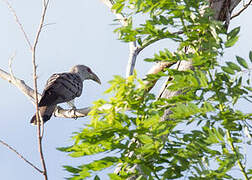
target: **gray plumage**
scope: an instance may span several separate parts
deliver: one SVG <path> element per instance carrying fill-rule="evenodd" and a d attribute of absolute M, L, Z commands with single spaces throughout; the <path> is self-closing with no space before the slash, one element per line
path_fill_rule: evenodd
<path fill-rule="evenodd" d="M 96 74 L 92 72 L 90 68 L 86 66 L 82 65 L 77 65 L 70 69 L 71 70 L 67 73 L 60 73 L 54 74 L 49 78 L 47 82 L 41 98 L 38 105 L 39 106 L 39 110 L 44 123 L 50 119 L 55 109 L 56 105 L 60 103 L 72 101 L 74 98 L 79 97 L 82 93 L 83 85 L 83 81 L 89 79 L 101 84 L 100 80 Z M 31 124 L 36 124 L 36 115 L 34 115 L 31 120 Z"/>

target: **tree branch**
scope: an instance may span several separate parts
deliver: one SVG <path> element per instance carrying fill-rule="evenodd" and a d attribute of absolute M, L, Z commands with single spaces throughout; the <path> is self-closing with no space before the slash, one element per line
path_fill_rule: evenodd
<path fill-rule="evenodd" d="M 252 0 L 251 0 L 246 4 L 245 4 L 243 8 L 237 13 L 232 16 L 231 19 L 232 19 L 240 15 L 243 11 L 249 7 L 250 4 L 251 6 Z"/>
<path fill-rule="evenodd" d="M 138 55 L 140 51 L 138 51 L 138 48 L 135 41 L 134 42 L 130 42 L 129 45 L 129 49 L 130 49 L 128 62 L 126 70 L 126 78 L 133 74 L 133 72 L 134 70 L 137 57 L 137 55 Z"/>
<path fill-rule="evenodd" d="M 46 165 L 43 153 L 42 142 L 44 126 L 43 121 L 40 121 L 40 118 L 41 119 L 39 114 L 38 99 L 37 85 L 36 64 L 36 49 L 41 32 L 44 22 L 49 0 L 42 0 L 43 5 L 41 17 L 39 25 L 35 38 L 32 48 L 32 56 L 33 74 L 33 78 L 35 94 L 35 102 L 36 110 L 37 128 L 38 146 L 41 162 L 43 170 L 44 179 L 47 180 L 48 180 Z M 42 126 L 41 126 L 40 122 L 42 122 Z M 42 131 L 41 129 L 42 128 Z"/>
<path fill-rule="evenodd" d="M 166 68 L 170 68 L 171 66 L 175 64 L 175 62 L 159 62 L 157 63 L 151 67 L 151 68 L 147 73 L 147 75 L 152 74 L 156 74 L 160 72 L 165 70 Z M 145 80 L 144 82 L 147 88 L 147 90 L 145 91 L 149 92 L 155 85 L 158 80 L 159 79 L 151 81 Z"/>
<path fill-rule="evenodd" d="M 31 166 L 36 170 L 41 173 L 43 173 L 43 171 L 38 168 L 32 163 L 29 161 L 19 153 L 16 151 L 18 150 L 16 150 L 12 147 L 0 139 L 0 143 L 2 144 L 12 151 L 18 155 L 16 156 L 18 156 Z"/>
<path fill-rule="evenodd" d="M 34 98 L 35 100 L 35 91 L 30 87 L 22 80 L 18 78 L 13 75 L 13 76 L 5 71 L 1 69 L 0 70 L 0 78 L 7 81 L 15 86 L 35 105 Z M 74 115 L 73 111 L 70 109 L 64 109 L 59 106 L 58 105 L 55 109 L 54 115 L 57 117 L 71 118 L 86 117 L 89 112 L 91 108 L 92 107 L 86 107 L 78 109 L 76 109 L 76 114 Z M 38 97 L 40 100 L 41 96 L 38 92 Z"/>
<path fill-rule="evenodd" d="M 54 114 L 56 117 L 69 118 L 74 118 L 83 117 L 87 116 L 90 111 L 91 111 L 91 107 L 86 107 L 81 109 L 71 110 L 73 109 L 68 110 L 64 109 L 59 106 L 57 106 L 56 110 L 55 108 Z"/>

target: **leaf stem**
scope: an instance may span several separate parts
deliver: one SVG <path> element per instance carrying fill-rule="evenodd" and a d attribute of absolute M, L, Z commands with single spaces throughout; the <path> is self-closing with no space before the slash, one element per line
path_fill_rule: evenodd
<path fill-rule="evenodd" d="M 233 151 L 237 158 L 237 162 L 240 169 L 242 173 L 246 180 L 249 180 L 249 178 L 246 172 L 245 168 L 242 163 L 239 157 L 233 142 L 232 139 L 231 135 L 230 130 L 227 130 L 227 139 L 231 147 L 232 152 Z"/>

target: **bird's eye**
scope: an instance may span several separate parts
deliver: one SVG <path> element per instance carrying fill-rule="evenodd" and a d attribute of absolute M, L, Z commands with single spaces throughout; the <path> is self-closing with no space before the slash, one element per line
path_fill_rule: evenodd
<path fill-rule="evenodd" d="M 87 70 L 90 74 L 92 72 L 90 68 L 87 68 Z"/>

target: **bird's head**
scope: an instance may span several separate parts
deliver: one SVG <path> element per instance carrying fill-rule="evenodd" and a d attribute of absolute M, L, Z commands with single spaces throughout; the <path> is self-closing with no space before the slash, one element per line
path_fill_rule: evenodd
<path fill-rule="evenodd" d="M 88 80 L 89 79 L 94 81 L 100 84 L 101 84 L 101 82 L 97 75 L 93 72 L 92 71 L 90 68 L 84 65 L 77 65 L 73 67 L 70 70 L 70 72 L 76 73 L 79 74 L 79 75 L 83 81 L 86 80 Z"/>

